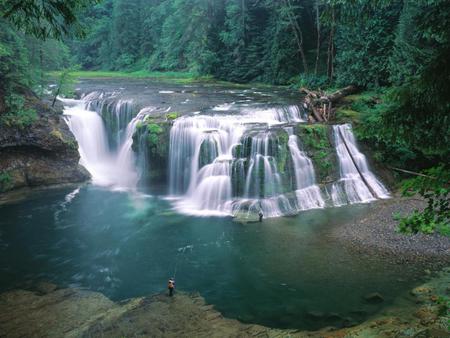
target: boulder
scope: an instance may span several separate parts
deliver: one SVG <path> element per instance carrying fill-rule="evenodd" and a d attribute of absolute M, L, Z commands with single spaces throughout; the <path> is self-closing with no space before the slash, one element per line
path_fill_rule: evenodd
<path fill-rule="evenodd" d="M 371 293 L 364 296 L 364 299 L 367 303 L 374 304 L 382 303 L 384 301 L 384 297 L 379 293 L 375 292 L 376 293 Z"/>

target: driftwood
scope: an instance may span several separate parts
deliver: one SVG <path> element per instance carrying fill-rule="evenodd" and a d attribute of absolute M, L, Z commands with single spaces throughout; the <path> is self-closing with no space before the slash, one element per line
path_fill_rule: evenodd
<path fill-rule="evenodd" d="M 401 172 L 413 175 L 418 176 L 424 177 L 432 179 L 436 179 L 436 177 L 430 176 L 425 174 L 419 173 L 412 171 L 398 168 L 390 166 L 388 166 L 390 169 Z"/>
<path fill-rule="evenodd" d="M 300 91 L 306 94 L 304 101 L 307 109 L 311 112 L 310 118 L 311 122 L 325 122 L 330 120 L 334 118 L 335 114 L 335 110 L 332 105 L 341 99 L 346 96 L 354 93 L 358 90 L 356 86 L 349 86 L 327 95 L 324 91 L 312 91 L 305 88 L 301 88 Z"/>

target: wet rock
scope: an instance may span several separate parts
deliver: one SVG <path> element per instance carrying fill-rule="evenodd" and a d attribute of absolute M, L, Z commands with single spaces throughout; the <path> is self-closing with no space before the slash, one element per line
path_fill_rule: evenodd
<path fill-rule="evenodd" d="M 418 296 L 423 295 L 430 294 L 432 290 L 429 287 L 425 286 L 420 286 L 415 288 L 409 293 L 414 296 Z"/>
<path fill-rule="evenodd" d="M 422 332 L 424 335 L 424 337 L 431 338 L 448 338 L 450 335 L 448 331 L 442 328 L 428 328 L 422 331 Z"/>
<path fill-rule="evenodd" d="M 56 290 L 57 289 L 57 285 L 47 282 L 39 282 L 36 287 L 36 291 L 42 294 L 48 294 Z"/>
<path fill-rule="evenodd" d="M 62 117 L 62 107 L 52 108 L 34 97 L 27 97 L 27 102 L 37 113 L 37 119 L 28 126 L 19 126 L 0 124 L 0 174 L 8 178 L 0 183 L 0 193 L 20 188 L 42 186 L 65 183 L 75 183 L 85 181 L 90 177 L 88 172 L 79 165 L 79 156 L 77 142 Z"/>
<path fill-rule="evenodd" d="M 375 292 L 376 293 L 371 293 L 364 296 L 364 299 L 367 303 L 374 304 L 382 303 L 384 301 L 384 297 L 379 293 Z"/>
<path fill-rule="evenodd" d="M 422 307 L 414 313 L 414 316 L 420 319 L 420 323 L 423 325 L 427 325 L 432 323 L 437 319 L 437 315 L 431 308 L 427 307 Z"/>
<path fill-rule="evenodd" d="M 347 328 L 349 327 L 356 326 L 357 324 L 357 323 L 354 319 L 350 317 L 346 317 L 346 319 L 345 317 L 342 323 L 342 326 Z"/>

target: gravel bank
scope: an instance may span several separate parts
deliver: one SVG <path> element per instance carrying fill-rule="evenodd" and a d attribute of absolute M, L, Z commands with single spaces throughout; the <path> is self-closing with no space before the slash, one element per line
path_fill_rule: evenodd
<path fill-rule="evenodd" d="M 370 252 L 388 256 L 392 259 L 404 262 L 423 262 L 432 263 L 438 267 L 446 265 L 450 263 L 450 238 L 436 234 L 430 235 L 419 234 L 411 235 L 407 235 L 396 232 L 398 222 L 393 219 L 393 214 L 397 212 L 404 214 L 409 213 L 415 209 L 422 209 L 426 204 L 420 199 L 393 198 L 388 200 L 381 200 L 371 204 L 367 213 L 351 222 L 339 227 L 335 228 L 331 234 L 334 239 L 341 241 L 343 245 L 348 246 L 352 249 L 357 251 Z"/>

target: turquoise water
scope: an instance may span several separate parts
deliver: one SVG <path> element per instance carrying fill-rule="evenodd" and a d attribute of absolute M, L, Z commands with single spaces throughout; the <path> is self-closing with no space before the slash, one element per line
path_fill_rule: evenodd
<path fill-rule="evenodd" d="M 403 296 L 408 287 L 417 282 L 416 267 L 391 263 L 388 259 L 352 253 L 329 235 L 334 228 L 367 211 L 367 205 L 360 205 L 304 212 L 295 217 L 272 219 L 263 222 L 244 225 L 233 222 L 231 218 L 203 218 L 180 215 L 171 210 L 169 202 L 161 198 L 123 192 L 116 192 L 88 185 L 80 187 L 78 193 L 73 193 L 75 188 L 52 189 L 34 193 L 25 200 L 0 205 L 0 291 L 18 287 L 29 281 L 48 280 L 63 286 L 77 286 L 100 292 L 115 300 L 119 300 L 165 291 L 167 279 L 176 273 L 177 289 L 185 291 L 197 291 L 226 316 L 273 327 L 313 329 L 331 325 L 342 326 L 344 319 L 313 319 L 307 312 L 320 310 L 323 314 L 338 313 L 342 318 L 349 317 L 358 323 L 392 302 L 395 297 Z M 383 304 L 371 305 L 364 302 L 363 295 L 378 291 L 387 299 Z"/>

